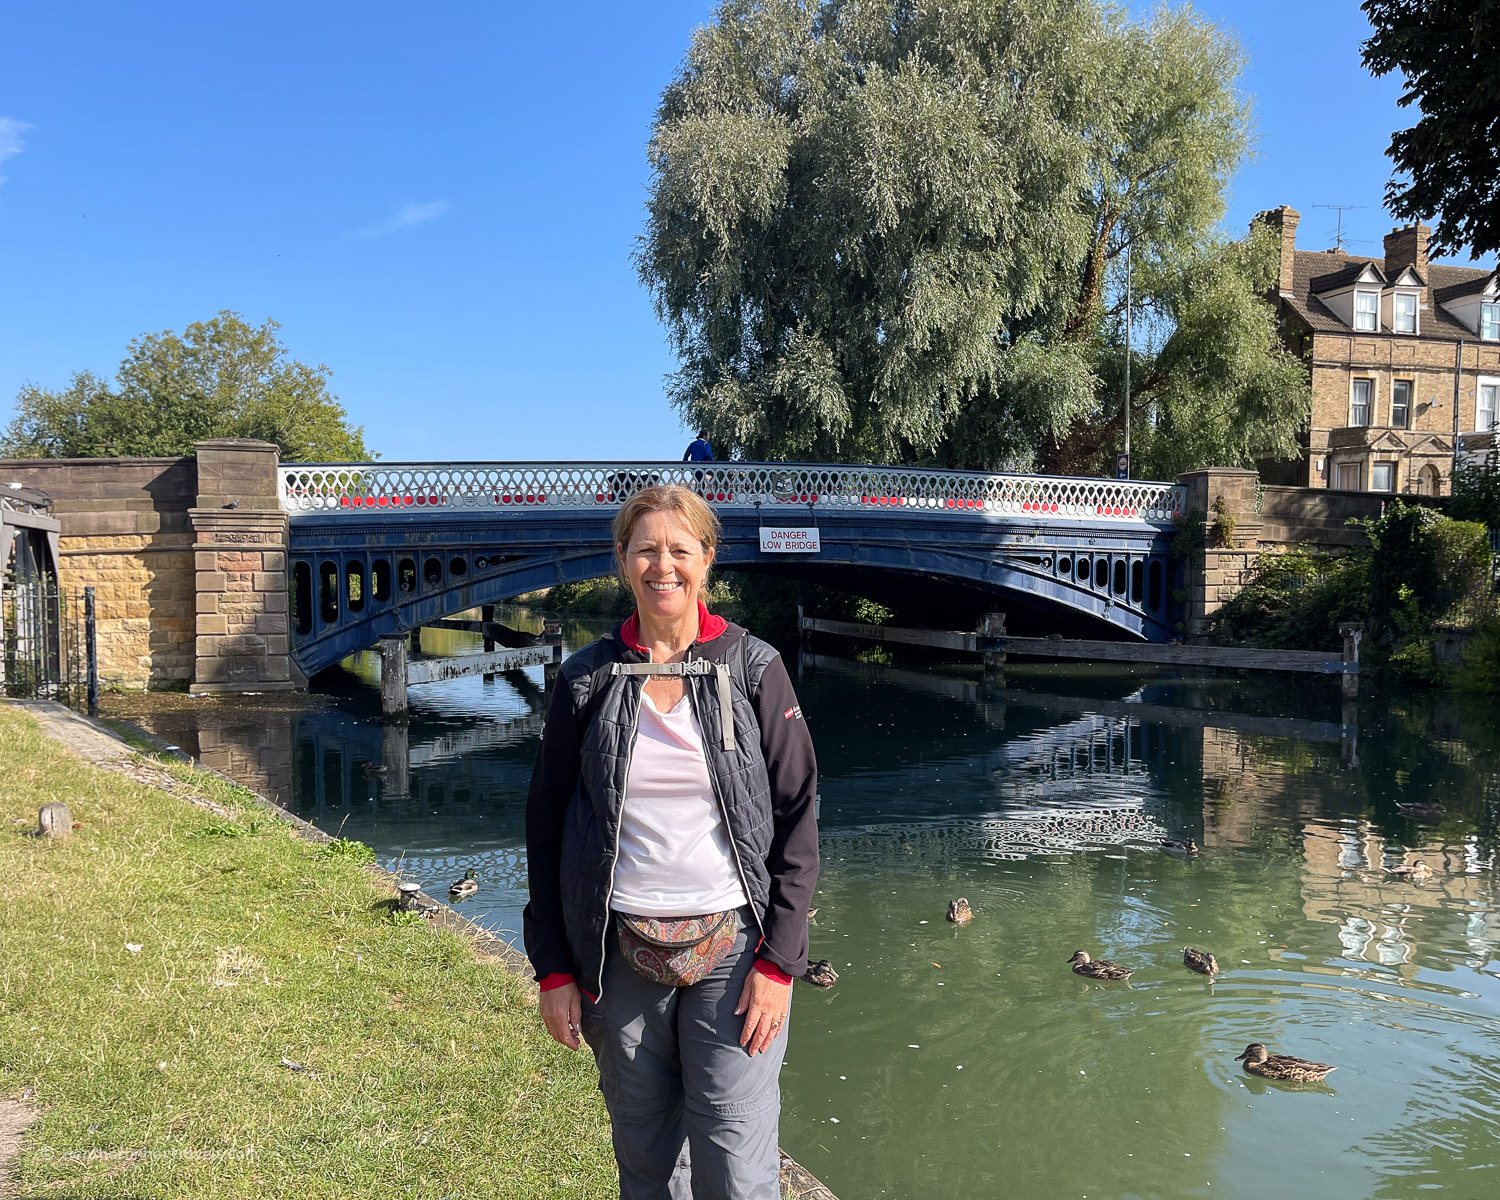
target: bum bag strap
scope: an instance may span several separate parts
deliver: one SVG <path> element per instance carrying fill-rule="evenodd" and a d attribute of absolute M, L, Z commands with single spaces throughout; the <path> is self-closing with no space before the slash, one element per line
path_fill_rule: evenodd
<path fill-rule="evenodd" d="M 735 751 L 736 743 L 729 670 L 726 664 L 697 659 L 689 661 L 662 664 L 650 663 L 611 663 L 611 674 L 617 676 L 701 676 L 711 674 L 716 676 L 717 694 L 721 723 L 723 750 Z"/>

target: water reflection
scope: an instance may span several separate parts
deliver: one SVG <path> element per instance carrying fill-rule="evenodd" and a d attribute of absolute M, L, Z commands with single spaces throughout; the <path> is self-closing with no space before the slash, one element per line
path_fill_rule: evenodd
<path fill-rule="evenodd" d="M 943 1195 L 1404 1197 L 1429 1187 L 1469 1196 L 1500 1194 L 1495 1137 L 1500 1079 L 1500 936 L 1494 868 L 1500 752 L 1491 715 L 1448 700 L 1366 697 L 1358 731 L 1331 688 L 1236 678 L 1185 679 L 1133 670 L 1012 666 L 1001 689 L 962 669 L 874 667 L 808 654 L 799 663 L 799 696 L 820 750 L 824 868 L 812 945 L 843 977 L 831 992 L 799 989 L 785 1088 L 784 1143 L 846 1197 Z M 542 674 L 414 689 L 410 724 L 381 727 L 367 660 L 350 663 L 337 699 L 306 711 L 163 714 L 147 722 L 216 766 L 270 792 L 319 826 L 370 842 L 385 861 L 437 890 L 474 867 L 482 890 L 462 907 L 489 926 L 514 932 L 524 898 L 523 803 L 540 721 Z M 1231 1061 L 1250 1041 L 1340 1066 L 1325 1089 L 1299 1093 L 1263 1086 Z M 1101 989 L 1070 974 L 1065 960 L 1078 947 L 1136 968 L 1130 988 Z M 1185 943 L 1215 952 L 1223 971 L 1212 984 L 1180 967 Z M 1194 838 L 1204 849 L 1197 860 L 1167 856 L 1155 844 L 1164 836 Z M 1422 857 L 1435 871 L 1422 885 L 1393 877 L 1386 868 Z M 960 929 L 942 920 L 948 899 L 969 898 L 977 919 Z M 589 640 L 593 627 L 565 628 L 567 648 Z M 453 652 L 478 640 L 446 633 Z"/>

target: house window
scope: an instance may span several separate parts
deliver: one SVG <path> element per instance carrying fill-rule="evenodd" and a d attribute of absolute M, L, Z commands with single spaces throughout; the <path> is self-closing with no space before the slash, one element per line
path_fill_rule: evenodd
<path fill-rule="evenodd" d="M 1372 464 L 1371 485 L 1371 490 L 1379 492 L 1393 492 L 1395 488 L 1395 462 L 1377 462 Z"/>
<path fill-rule="evenodd" d="M 1373 383 L 1371 379 L 1355 379 L 1351 383 L 1350 426 L 1360 427 L 1369 426 Z"/>
<path fill-rule="evenodd" d="M 1402 333 L 1417 333 L 1417 294 L 1406 292 L 1397 292 L 1394 297 L 1394 331 Z"/>
<path fill-rule="evenodd" d="M 1337 467 L 1337 489 L 1342 490 L 1360 490 L 1361 468 L 1360 463 L 1339 463 Z"/>
<path fill-rule="evenodd" d="M 1398 428 L 1408 428 L 1410 423 L 1410 412 L 1413 383 L 1407 380 L 1397 380 L 1392 383 L 1391 426 Z"/>
<path fill-rule="evenodd" d="M 1379 293 L 1371 291 L 1356 291 L 1355 296 L 1354 328 L 1361 331 L 1378 331 Z"/>
<path fill-rule="evenodd" d="M 1492 379 L 1481 379 L 1478 384 L 1477 395 L 1477 406 L 1475 430 L 1479 432 L 1488 432 L 1496 427 L 1497 407 L 1500 407 L 1500 383 Z"/>
<path fill-rule="evenodd" d="M 1480 335 L 1483 340 L 1500 340 L 1500 301 L 1480 303 Z"/>

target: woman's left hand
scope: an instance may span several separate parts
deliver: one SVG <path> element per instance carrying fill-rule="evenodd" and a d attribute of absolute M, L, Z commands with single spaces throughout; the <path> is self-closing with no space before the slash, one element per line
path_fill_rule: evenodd
<path fill-rule="evenodd" d="M 764 1051 L 781 1031 L 788 1014 L 792 988 L 790 983 L 782 984 L 759 971 L 751 969 L 734 1015 L 746 1014 L 746 1019 L 739 1041 L 751 1056 Z"/>

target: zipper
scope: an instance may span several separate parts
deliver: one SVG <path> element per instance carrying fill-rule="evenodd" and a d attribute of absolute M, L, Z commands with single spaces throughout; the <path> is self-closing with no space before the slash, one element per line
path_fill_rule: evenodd
<path fill-rule="evenodd" d="M 638 735 L 640 697 L 637 697 L 637 708 L 625 757 L 624 779 L 622 783 L 620 812 L 617 816 L 613 850 L 609 871 L 609 882 L 606 895 L 605 918 L 601 934 L 601 964 L 598 985 L 599 989 L 596 1003 L 602 1002 L 604 994 L 604 966 L 608 952 L 608 940 L 612 897 L 619 851 L 620 831 L 623 823 L 624 787 L 628 780 L 629 771 Z"/>
<path fill-rule="evenodd" d="M 721 792 L 717 775 L 710 767 L 709 774 L 712 787 L 724 822 L 727 840 L 729 841 L 736 868 L 746 899 L 746 903 L 751 907 L 762 942 L 766 936 L 760 913 L 754 903 L 735 840 L 732 823 Z M 688 691 L 690 702 L 694 707 L 696 716 L 697 706 L 693 698 L 693 694 L 689 685 Z M 701 676 L 697 678 L 708 678 Z"/>

